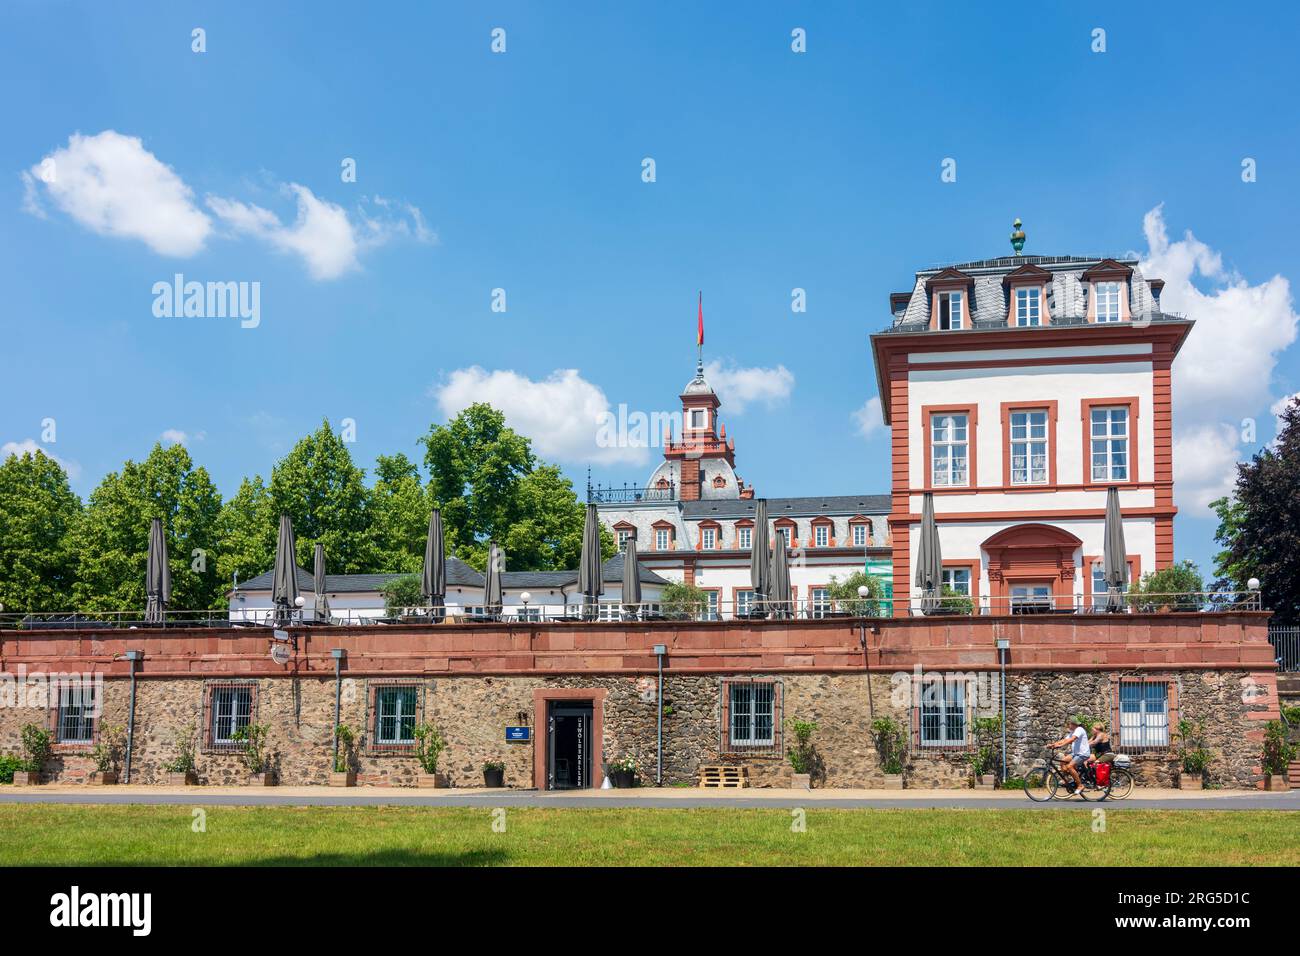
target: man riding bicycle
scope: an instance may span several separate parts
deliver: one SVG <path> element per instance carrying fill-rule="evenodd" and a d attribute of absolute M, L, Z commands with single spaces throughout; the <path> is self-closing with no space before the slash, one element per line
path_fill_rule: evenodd
<path fill-rule="evenodd" d="M 1075 793 L 1083 789 L 1083 781 L 1078 770 L 1087 762 L 1091 752 L 1087 732 L 1074 718 L 1070 718 L 1066 721 L 1069 732 L 1066 737 L 1048 744 L 1052 749 L 1069 745 L 1071 749 L 1070 759 L 1065 765 L 1065 769 L 1073 779 L 1075 786 Z"/>

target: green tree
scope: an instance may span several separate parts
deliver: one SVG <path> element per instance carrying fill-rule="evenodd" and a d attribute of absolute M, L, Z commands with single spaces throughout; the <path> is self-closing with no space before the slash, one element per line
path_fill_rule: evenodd
<path fill-rule="evenodd" d="M 862 571 L 854 571 L 841 582 L 832 575 L 827 589 L 830 597 L 836 602 L 838 608 L 857 616 L 880 616 L 880 602 L 883 595 L 883 586 L 879 579 Z M 857 589 L 863 585 L 869 590 L 866 598 L 859 597 Z"/>
<path fill-rule="evenodd" d="M 292 520 L 297 544 L 297 562 L 301 567 L 311 569 L 314 546 L 317 542 L 324 544 L 328 569 L 333 573 L 366 573 L 374 570 L 374 552 L 370 519 L 370 493 L 364 483 L 365 471 L 354 464 L 346 445 L 325 420 L 317 431 L 305 437 L 274 467 L 268 489 L 272 518 L 272 542 L 280 513 L 288 514 Z"/>
<path fill-rule="evenodd" d="M 1259 579 L 1266 604 L 1274 613 L 1274 622 L 1285 625 L 1300 625 L 1300 399 L 1289 404 L 1280 416 L 1281 426 L 1275 443 L 1262 449 L 1249 461 L 1238 464 L 1237 478 L 1232 496 L 1212 503 L 1220 520 L 1215 539 L 1224 547 L 1215 557 L 1215 572 L 1221 585 L 1244 591 L 1251 576 Z"/>
<path fill-rule="evenodd" d="M 204 468 L 195 466 L 184 445 L 165 447 L 157 443 L 144 462 L 125 461 L 121 471 L 108 474 L 92 493 L 71 537 L 79 562 L 73 597 L 78 608 L 97 610 L 144 610 L 149 527 L 153 517 L 162 518 L 166 534 L 172 577 L 172 609 L 201 609 L 220 606 L 224 588 L 214 558 L 219 549 L 217 526 L 222 504 L 220 495 Z"/>
<path fill-rule="evenodd" d="M 1158 571 L 1146 573 L 1130 591 L 1129 600 L 1138 610 L 1151 611 L 1167 608 L 1186 611 L 1194 611 L 1203 609 L 1205 600 L 1201 594 L 1204 590 L 1204 582 L 1197 567 L 1192 561 L 1183 561 Z"/>
<path fill-rule="evenodd" d="M 473 404 L 444 425 L 433 425 L 421 441 L 425 448 L 425 462 L 429 475 L 430 503 L 441 507 L 448 550 L 481 570 L 485 567 L 488 541 L 495 540 L 504 547 L 511 570 L 548 570 L 576 568 L 579 559 L 584 512 L 571 483 L 556 467 L 536 461 L 528 440 L 506 426 L 503 414 L 487 404 Z M 616 548 L 612 534 L 602 528 L 602 556 L 612 556 Z"/>
<path fill-rule="evenodd" d="M 243 480 L 236 494 L 224 504 L 218 519 L 218 537 L 221 545 L 217 555 L 217 570 L 224 587 L 231 587 L 236 580 L 243 582 L 271 569 L 273 565 L 278 516 L 274 514 L 269 494 L 260 476 Z"/>
<path fill-rule="evenodd" d="M 371 493 L 371 513 L 376 562 L 374 570 L 390 572 L 407 572 L 418 573 L 422 570 L 431 504 L 428 494 L 422 484 L 417 465 L 401 453 L 390 456 L 379 456 L 375 467 L 376 481 Z"/>
<path fill-rule="evenodd" d="M 0 467 L 0 601 L 8 612 L 34 612 L 67 610 L 72 607 L 76 565 L 71 533 L 80 517 L 82 503 L 70 489 L 66 472 L 56 460 L 38 451 L 8 456 Z"/>

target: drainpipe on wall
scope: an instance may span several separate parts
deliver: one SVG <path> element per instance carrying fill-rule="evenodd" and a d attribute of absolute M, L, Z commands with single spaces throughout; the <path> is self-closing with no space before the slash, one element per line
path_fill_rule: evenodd
<path fill-rule="evenodd" d="M 338 747 L 339 743 L 337 729 L 340 723 L 341 709 L 341 665 L 346 656 L 346 648 L 335 648 L 331 651 L 335 662 L 335 680 L 336 686 L 334 720 L 333 747 L 334 767 L 337 767 Z"/>
<path fill-rule="evenodd" d="M 662 786 L 663 758 L 663 664 L 667 652 L 666 645 L 658 644 L 653 649 L 658 661 L 657 719 L 657 752 L 656 785 Z"/>
<path fill-rule="evenodd" d="M 1007 779 L 1006 710 L 1006 666 L 1010 643 L 1009 639 L 997 639 L 997 645 L 1001 667 L 1000 686 L 1001 708 L 1001 747 L 1002 751 L 1001 768 L 1001 782 L 1005 784 Z"/>
<path fill-rule="evenodd" d="M 130 683 L 128 721 L 126 748 L 124 758 L 124 783 L 129 784 L 131 780 L 131 772 L 133 749 L 134 721 L 136 705 L 137 689 L 137 662 L 143 659 L 143 652 L 139 650 L 127 650 L 124 655 L 130 666 Z"/>

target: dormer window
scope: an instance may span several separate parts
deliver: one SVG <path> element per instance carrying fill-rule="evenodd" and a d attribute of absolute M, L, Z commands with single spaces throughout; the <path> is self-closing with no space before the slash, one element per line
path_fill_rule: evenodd
<path fill-rule="evenodd" d="M 1122 318 L 1120 301 L 1121 291 L 1121 283 L 1117 281 L 1098 282 L 1094 285 L 1096 300 L 1095 316 L 1098 323 L 1105 323 L 1120 322 Z"/>
<path fill-rule="evenodd" d="M 1038 287 L 1021 287 L 1015 289 L 1015 326 L 1020 327 L 1036 327 L 1042 324 L 1041 308 L 1042 290 Z"/>
<path fill-rule="evenodd" d="M 964 293 L 959 291 L 939 293 L 938 298 L 939 312 L 937 322 L 938 330 L 960 330 L 963 326 L 963 307 Z"/>

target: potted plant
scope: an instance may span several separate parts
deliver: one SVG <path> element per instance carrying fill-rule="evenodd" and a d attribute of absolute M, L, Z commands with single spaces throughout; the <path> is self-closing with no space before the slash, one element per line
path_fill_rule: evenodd
<path fill-rule="evenodd" d="M 357 774 L 355 768 L 355 731 L 348 725 L 340 724 L 335 727 L 335 755 L 333 771 L 330 775 L 329 785 L 337 787 L 352 787 L 356 786 Z"/>
<path fill-rule="evenodd" d="M 422 613 L 414 613 L 426 602 L 422 592 L 422 585 L 420 577 L 414 574 L 405 574 L 394 578 L 385 585 L 381 593 L 385 601 L 385 616 L 389 621 L 405 623 L 427 623 L 427 617 Z"/>
<path fill-rule="evenodd" d="M 1204 773 L 1213 759 L 1213 753 L 1204 746 L 1204 723 L 1183 719 L 1178 724 L 1176 735 L 1179 742 L 1178 754 L 1180 761 L 1179 789 L 1204 790 Z"/>
<path fill-rule="evenodd" d="M 449 785 L 445 775 L 438 772 L 438 765 L 441 753 L 446 749 L 445 739 L 438 728 L 430 723 L 425 723 L 415 728 L 414 734 L 416 741 L 416 755 L 422 772 L 417 775 L 417 787 L 441 788 Z"/>
<path fill-rule="evenodd" d="M 504 787 L 504 771 L 505 767 L 504 762 L 498 761 L 485 761 L 482 766 L 485 786 L 489 788 L 500 788 Z"/>
<path fill-rule="evenodd" d="M 812 778 L 816 766 L 817 754 L 811 742 L 812 735 L 818 728 L 816 721 L 793 718 L 790 723 L 795 740 L 794 746 L 787 748 L 787 756 L 792 768 L 792 788 L 808 790 L 812 789 Z"/>
<path fill-rule="evenodd" d="M 977 717 L 972 721 L 975 743 L 974 751 L 966 755 L 971 774 L 971 786 L 982 786 L 986 775 L 993 773 L 995 783 L 997 778 L 998 750 L 997 743 L 1001 730 L 1001 716 Z"/>
<path fill-rule="evenodd" d="M 118 784 L 119 774 L 118 769 L 125 739 L 125 729 L 118 725 L 108 725 L 101 728 L 100 739 L 91 751 L 96 770 L 91 776 L 92 781 L 104 785 Z"/>
<path fill-rule="evenodd" d="M 880 765 L 885 777 L 884 784 L 885 789 L 904 789 L 903 777 L 906 737 L 900 724 L 895 718 L 886 716 L 873 720 L 871 726 L 872 736 L 880 761 Z"/>
<path fill-rule="evenodd" d="M 26 755 L 23 766 L 14 773 L 14 785 L 19 786 L 35 786 L 40 784 L 42 770 L 52 753 L 51 733 L 38 725 L 29 723 L 23 726 L 21 732 L 22 745 Z"/>
<path fill-rule="evenodd" d="M 1286 791 L 1290 789 L 1287 775 L 1289 763 L 1295 758 L 1296 747 L 1289 743 L 1285 727 L 1280 720 L 1271 720 L 1265 725 L 1262 759 L 1263 770 L 1265 777 L 1265 789 L 1271 791 Z"/>
<path fill-rule="evenodd" d="M 612 786 L 621 789 L 631 788 L 635 786 L 638 767 L 636 759 L 632 754 L 627 754 L 609 763 L 607 768 Z"/>
<path fill-rule="evenodd" d="M 191 724 L 176 733 L 174 743 L 176 755 L 172 760 L 164 762 L 162 767 L 167 776 L 166 782 L 170 786 L 189 786 L 198 784 L 198 778 L 195 768 L 195 750 L 194 743 L 195 727 Z"/>
<path fill-rule="evenodd" d="M 251 723 L 233 733 L 232 739 L 242 744 L 241 758 L 250 775 L 249 781 L 252 786 L 274 786 L 274 771 L 269 766 L 266 746 L 269 733 L 269 725 Z"/>

